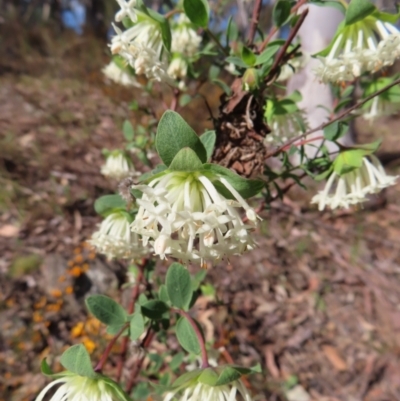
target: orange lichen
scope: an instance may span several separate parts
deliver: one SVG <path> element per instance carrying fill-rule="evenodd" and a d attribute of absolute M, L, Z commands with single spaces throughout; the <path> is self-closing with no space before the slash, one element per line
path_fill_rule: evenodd
<path fill-rule="evenodd" d="M 75 277 L 79 277 L 82 273 L 82 269 L 78 266 L 75 266 L 70 270 L 69 271 L 68 273 L 72 276 Z"/>
<path fill-rule="evenodd" d="M 88 263 L 84 263 L 82 266 L 82 270 L 83 272 L 87 272 L 89 269 L 89 265 Z"/>
<path fill-rule="evenodd" d="M 40 309 L 44 307 L 46 305 L 47 301 L 46 297 L 42 296 L 38 302 L 34 304 L 34 308 L 36 309 Z"/>
<path fill-rule="evenodd" d="M 85 346 L 89 353 L 92 353 L 96 347 L 96 344 L 88 337 L 86 336 L 82 338 L 82 342 Z"/>
<path fill-rule="evenodd" d="M 68 296 L 69 295 L 73 293 L 73 288 L 72 286 L 68 286 L 67 288 L 66 286 L 65 292 Z"/>
<path fill-rule="evenodd" d="M 93 260 L 96 258 L 96 253 L 94 252 L 90 252 L 88 256 L 88 259 Z"/>
<path fill-rule="evenodd" d="M 35 323 L 38 323 L 43 321 L 43 317 L 41 313 L 39 311 L 35 311 L 33 314 L 32 319 Z"/>
<path fill-rule="evenodd" d="M 79 255 L 82 254 L 82 248 L 78 247 L 74 249 L 73 252 L 75 255 Z"/>
<path fill-rule="evenodd" d="M 74 258 L 75 263 L 83 263 L 84 260 L 82 254 L 78 254 L 80 255 L 76 255 Z"/>
<path fill-rule="evenodd" d="M 59 283 L 63 283 L 66 279 L 66 276 L 63 275 L 59 277 L 58 280 Z"/>
<path fill-rule="evenodd" d="M 61 304 L 50 304 L 46 306 L 46 310 L 49 311 L 57 312 L 60 311 L 61 307 Z"/>
<path fill-rule="evenodd" d="M 53 297 L 57 298 L 59 298 L 63 295 L 62 294 L 61 290 L 57 289 L 52 289 L 51 291 L 50 289 L 50 293 Z"/>

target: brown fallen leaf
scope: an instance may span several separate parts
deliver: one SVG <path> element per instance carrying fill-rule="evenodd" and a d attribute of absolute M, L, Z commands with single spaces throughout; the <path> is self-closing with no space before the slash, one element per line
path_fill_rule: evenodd
<path fill-rule="evenodd" d="M 336 370 L 340 371 L 344 371 L 348 369 L 346 363 L 343 359 L 339 354 L 337 350 L 337 349 L 332 346 L 328 345 L 325 345 L 321 347 L 325 355 L 329 361 L 334 367 Z"/>
<path fill-rule="evenodd" d="M 19 232 L 19 228 L 16 226 L 9 224 L 8 224 L 0 227 L 0 236 L 3 237 L 10 238 L 15 237 L 17 236 Z"/>

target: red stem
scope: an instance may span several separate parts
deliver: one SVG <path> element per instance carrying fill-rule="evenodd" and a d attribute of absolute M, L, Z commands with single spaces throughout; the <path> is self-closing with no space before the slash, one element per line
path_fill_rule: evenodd
<path fill-rule="evenodd" d="M 201 350 L 202 364 L 202 369 L 206 368 L 210 366 L 209 364 L 207 352 L 204 339 L 202 334 L 198 326 L 194 320 L 190 315 L 190 314 L 183 310 L 179 309 L 172 308 L 171 311 L 176 313 L 182 316 L 188 320 L 194 330 L 199 342 Z"/>

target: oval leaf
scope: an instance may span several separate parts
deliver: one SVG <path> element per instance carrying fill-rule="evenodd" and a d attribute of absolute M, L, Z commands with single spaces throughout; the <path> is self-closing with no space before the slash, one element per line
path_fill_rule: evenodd
<path fill-rule="evenodd" d="M 94 208 L 96 212 L 97 213 L 104 216 L 105 215 L 112 212 L 115 209 L 125 209 L 126 207 L 126 203 L 119 194 L 112 194 L 110 195 L 106 195 L 102 196 L 95 201 Z"/>
<path fill-rule="evenodd" d="M 93 369 L 88 351 L 86 349 L 82 344 L 78 344 L 80 345 L 75 345 L 69 348 L 63 353 L 61 357 L 60 362 L 64 368 L 78 375 L 93 378 L 97 376 Z"/>
<path fill-rule="evenodd" d="M 216 139 L 216 135 L 215 131 L 207 131 L 200 136 L 200 140 L 206 150 L 207 157 L 207 161 L 210 159 L 213 153 L 215 145 Z"/>
<path fill-rule="evenodd" d="M 291 12 L 291 3 L 287 0 L 280 0 L 275 4 L 272 15 L 274 24 L 277 26 L 275 27 L 280 27 L 286 23 L 290 16 Z"/>
<path fill-rule="evenodd" d="M 87 298 L 85 302 L 90 312 L 99 320 L 103 323 L 107 325 L 114 326 L 119 326 L 124 324 L 127 320 L 127 315 L 123 307 L 112 299 L 106 296 L 100 295 L 92 295 Z"/>
<path fill-rule="evenodd" d="M 198 355 L 202 352 L 195 332 L 188 320 L 183 317 L 181 317 L 178 321 L 176 325 L 176 335 L 179 342 L 182 347 L 188 352 Z"/>
<path fill-rule="evenodd" d="M 143 333 L 145 329 L 144 319 L 141 313 L 137 312 L 135 312 L 132 316 L 130 323 L 130 339 L 133 341 L 137 340 Z"/>
<path fill-rule="evenodd" d="M 166 277 L 166 285 L 168 296 L 173 306 L 174 306 L 180 309 L 188 310 L 192 296 L 192 291 L 191 278 L 189 273 L 187 269 L 182 265 L 178 263 L 173 263 L 169 268 Z"/>
<path fill-rule="evenodd" d="M 191 22 L 204 28 L 207 28 L 209 19 L 209 5 L 207 0 L 183 0 L 183 6 L 185 13 Z"/>
<path fill-rule="evenodd" d="M 205 163 L 207 160 L 207 154 L 205 149 L 199 138 L 194 131 L 183 119 L 178 113 L 171 111 L 166 111 L 161 118 L 157 130 L 156 141 L 156 148 L 159 155 L 164 163 L 169 166 L 174 158 L 181 149 L 188 147 L 194 151 L 201 162 Z"/>
<path fill-rule="evenodd" d="M 351 1 L 346 12 L 345 21 L 346 25 L 350 25 L 354 23 L 363 19 L 374 12 L 377 8 L 368 0 L 351 0 Z"/>

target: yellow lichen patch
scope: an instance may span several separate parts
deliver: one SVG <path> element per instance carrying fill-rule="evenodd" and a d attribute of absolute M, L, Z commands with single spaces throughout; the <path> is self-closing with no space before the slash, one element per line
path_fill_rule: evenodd
<path fill-rule="evenodd" d="M 88 263 L 84 263 L 82 266 L 82 270 L 83 272 L 87 272 L 89 269 L 89 265 Z"/>
<path fill-rule="evenodd" d="M 83 250 L 81 249 L 83 248 L 77 247 L 76 247 L 73 252 L 75 255 L 81 255 Z"/>
<path fill-rule="evenodd" d="M 42 296 L 38 302 L 34 304 L 34 308 L 36 309 L 40 309 L 44 307 L 46 305 L 47 301 L 46 297 Z"/>
<path fill-rule="evenodd" d="M 74 265 L 74 261 L 70 260 L 71 261 L 68 261 L 67 265 L 69 266 L 67 267 L 72 267 Z"/>
<path fill-rule="evenodd" d="M 87 334 L 91 334 L 98 335 L 101 326 L 101 322 L 95 318 L 92 317 L 88 319 L 85 325 L 85 330 Z"/>
<path fill-rule="evenodd" d="M 62 304 L 58 304 L 59 303 L 55 304 L 50 304 L 46 306 L 46 310 L 49 311 L 56 312 L 60 311 L 61 307 Z"/>
<path fill-rule="evenodd" d="M 96 347 L 95 342 L 88 337 L 86 336 L 82 338 L 82 342 L 85 346 L 89 353 L 92 353 Z"/>
<path fill-rule="evenodd" d="M 59 283 L 63 283 L 66 279 L 66 276 L 63 275 L 59 277 L 58 280 Z"/>
<path fill-rule="evenodd" d="M 83 334 L 84 330 L 84 323 L 82 322 L 78 322 L 71 330 L 71 336 L 74 338 L 80 337 Z"/>

